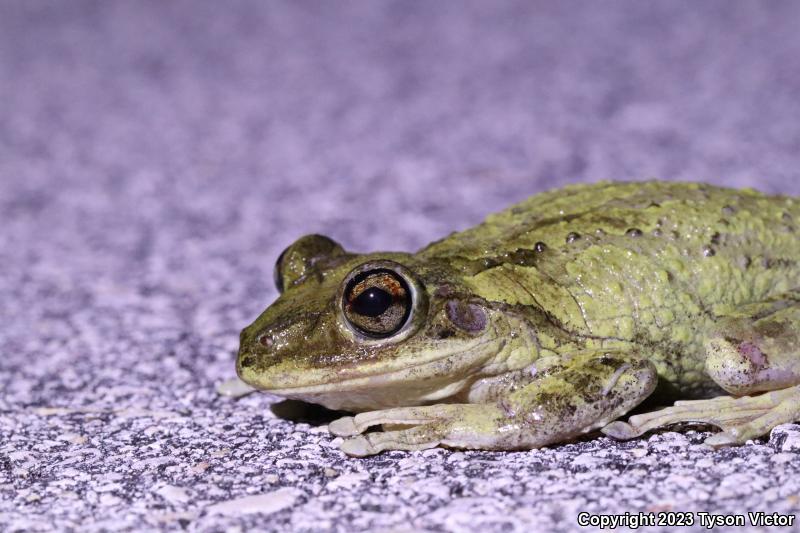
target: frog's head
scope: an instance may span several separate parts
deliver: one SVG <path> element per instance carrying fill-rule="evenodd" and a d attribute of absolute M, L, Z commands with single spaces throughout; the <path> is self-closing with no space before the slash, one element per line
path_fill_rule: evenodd
<path fill-rule="evenodd" d="M 390 253 L 358 255 L 345 252 L 339 244 L 324 236 L 310 235 L 299 239 L 283 252 L 276 263 L 275 281 L 281 296 L 242 332 L 237 364 L 238 375 L 250 385 L 282 396 L 319 403 L 330 408 L 358 410 L 426 402 L 454 395 L 475 377 L 475 369 L 502 349 L 496 313 L 459 287 L 447 267 L 423 263 L 410 254 Z"/>

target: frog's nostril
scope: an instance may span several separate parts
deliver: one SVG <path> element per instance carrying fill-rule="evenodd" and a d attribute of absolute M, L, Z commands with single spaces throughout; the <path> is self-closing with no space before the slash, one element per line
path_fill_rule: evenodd
<path fill-rule="evenodd" d="M 267 348 L 271 348 L 273 346 L 274 342 L 272 336 L 268 334 L 266 334 L 259 336 L 258 341 L 258 343 Z"/>

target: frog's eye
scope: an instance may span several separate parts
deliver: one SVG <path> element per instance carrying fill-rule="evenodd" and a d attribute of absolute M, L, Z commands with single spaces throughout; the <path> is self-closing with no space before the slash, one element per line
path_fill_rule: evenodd
<path fill-rule="evenodd" d="M 273 272 L 273 280 L 276 288 L 279 294 L 282 294 L 284 290 L 283 274 L 282 269 L 282 263 L 288 249 L 288 248 L 281 253 L 276 261 Z"/>
<path fill-rule="evenodd" d="M 367 337 L 378 338 L 388 337 L 398 332 L 407 322 L 412 311 L 413 295 L 409 284 L 403 276 L 389 268 L 377 268 L 355 273 L 347 282 L 343 293 L 342 306 L 345 317 L 350 326 Z"/>
<path fill-rule="evenodd" d="M 273 275 L 275 285 L 280 294 L 293 284 L 301 283 L 323 263 L 328 260 L 345 255 L 344 249 L 338 243 L 323 235 L 312 234 L 301 237 L 283 251 L 278 258 L 275 265 Z"/>

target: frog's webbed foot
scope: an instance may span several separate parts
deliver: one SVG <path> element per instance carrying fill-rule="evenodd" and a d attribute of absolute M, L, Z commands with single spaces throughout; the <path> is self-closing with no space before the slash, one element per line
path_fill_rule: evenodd
<path fill-rule="evenodd" d="M 588 353 L 579 355 L 565 363 L 563 370 L 552 373 L 490 403 L 478 404 L 441 404 L 429 406 L 397 408 L 363 413 L 337 420 L 330 424 L 329 429 L 335 435 L 347 437 L 341 445 L 343 452 L 357 456 L 371 455 L 384 450 L 419 450 L 441 445 L 455 448 L 504 450 L 534 448 L 561 441 L 600 427 L 632 408 L 652 392 L 655 385 L 655 370 L 650 362 L 622 353 Z M 383 431 L 363 434 L 369 427 L 383 425 Z"/>
<path fill-rule="evenodd" d="M 218 395 L 229 397 L 238 398 L 256 391 L 257 390 L 246 383 L 237 377 L 226 380 L 215 387 Z"/>
<path fill-rule="evenodd" d="M 786 389 L 768 392 L 754 397 L 747 396 L 738 398 L 726 396 L 705 400 L 679 401 L 673 406 L 660 410 L 631 417 L 627 423 L 620 421 L 613 422 L 601 430 L 605 434 L 618 439 L 625 440 L 639 436 L 646 432 L 660 427 L 678 423 L 702 423 L 716 426 L 724 430 L 708 438 L 705 443 L 714 446 L 721 446 L 744 443 L 748 440 L 764 435 L 777 425 L 797 420 L 800 413 L 800 385 Z"/>

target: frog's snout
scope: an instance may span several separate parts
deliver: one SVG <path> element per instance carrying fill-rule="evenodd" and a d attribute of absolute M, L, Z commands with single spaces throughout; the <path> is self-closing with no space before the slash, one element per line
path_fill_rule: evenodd
<path fill-rule="evenodd" d="M 299 317 L 290 317 L 273 323 L 264 328 L 249 333 L 250 339 L 245 343 L 252 346 L 253 351 L 264 352 L 285 352 L 289 349 L 297 346 L 298 341 L 310 338 L 319 322 L 320 313 L 307 313 Z"/>
<path fill-rule="evenodd" d="M 256 323 L 244 329 L 240 335 L 240 344 L 237 359 L 237 371 L 240 377 L 247 382 L 247 375 L 256 370 L 262 375 L 265 370 L 283 361 L 296 357 L 298 346 L 303 346 L 313 335 L 319 320 L 319 313 L 308 313 L 302 316 L 287 317 L 262 327 Z"/>
<path fill-rule="evenodd" d="M 273 335 L 260 333 L 257 331 L 252 331 L 252 325 L 241 332 L 240 339 L 240 343 L 236 361 L 236 370 L 239 378 L 248 383 L 253 385 L 251 378 L 255 375 L 262 374 L 264 370 L 273 366 L 278 360 L 277 353 L 273 348 L 275 336 Z"/>

